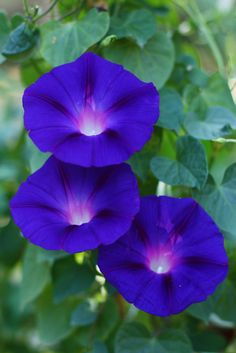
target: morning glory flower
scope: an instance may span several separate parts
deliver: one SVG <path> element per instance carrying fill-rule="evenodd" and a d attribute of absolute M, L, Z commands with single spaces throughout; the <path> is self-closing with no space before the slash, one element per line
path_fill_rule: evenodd
<path fill-rule="evenodd" d="M 222 234 L 208 214 L 191 198 L 181 199 L 166 197 L 149 196 L 142 199 L 140 210 L 136 217 L 130 230 L 115 243 L 106 247 L 101 247 L 98 262 L 101 271 L 113 286 L 117 288 L 127 301 L 134 304 L 138 308 L 151 314 L 162 316 L 177 314 L 193 303 L 204 301 L 209 295 L 213 293 L 218 284 L 223 281 L 227 274 L 228 263 Z"/>
<path fill-rule="evenodd" d="M 110 244 L 115 241 L 129 229 L 133 219 L 139 208 L 139 194 L 136 179 L 130 167 L 126 164 L 101 168 L 86 168 L 64 163 L 51 156 L 43 167 L 30 176 L 20 187 L 17 193 L 11 201 L 10 206 L 14 220 L 24 235 L 30 242 L 49 250 L 62 250 L 72 253 L 93 249 L 102 244 Z"/>
<path fill-rule="evenodd" d="M 56 67 L 50 72 L 45 74 L 25 90 L 23 98 L 25 128 L 27 129 L 31 138 L 42 152 L 51 152 L 62 161 L 87 167 L 92 166 L 104 166 L 118 164 L 128 159 L 132 154 L 141 149 L 150 138 L 159 115 L 159 94 L 152 83 L 145 83 L 119 65 L 110 62 L 92 53 L 86 53 L 74 62 Z"/>

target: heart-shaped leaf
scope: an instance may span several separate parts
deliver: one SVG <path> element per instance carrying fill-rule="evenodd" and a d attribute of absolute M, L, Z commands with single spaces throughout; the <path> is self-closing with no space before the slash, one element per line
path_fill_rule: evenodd
<path fill-rule="evenodd" d="M 207 161 L 204 149 L 201 143 L 197 140 L 189 136 L 185 136 L 178 139 L 176 145 L 176 160 L 171 160 L 167 158 L 163 157 L 154 157 L 151 162 L 151 169 L 154 175 L 160 180 L 170 185 L 183 185 L 191 187 L 202 188 L 206 181 L 208 173 Z"/>
<path fill-rule="evenodd" d="M 202 190 L 198 191 L 196 190 L 193 195 L 195 199 L 199 202 L 212 217 L 221 229 L 232 234 L 236 235 L 236 210 L 235 206 L 236 202 L 236 163 L 233 164 L 226 170 L 221 184 L 217 184 L 210 174 L 207 182 Z"/>
<path fill-rule="evenodd" d="M 159 90 L 168 79 L 172 71 L 174 62 L 174 48 L 171 39 L 164 33 L 160 31 L 150 39 L 142 49 L 137 45 L 127 40 L 119 40 L 104 49 L 104 53 L 107 59 L 123 65 L 135 74 L 142 80 L 148 82 L 153 82 Z"/>
<path fill-rule="evenodd" d="M 188 114 L 184 122 L 185 127 L 189 134 L 194 137 L 200 139 L 208 140 L 215 139 L 225 136 L 231 133 L 232 129 L 236 129 L 236 116 L 231 111 L 226 108 L 222 107 L 210 107 L 207 111 L 203 120 L 198 112 L 193 112 Z"/>
<path fill-rule="evenodd" d="M 74 60 L 77 58 L 90 47 L 102 39 L 108 30 L 109 24 L 109 15 L 105 12 L 98 12 L 96 9 L 92 9 L 82 20 L 70 22 L 64 24 L 54 21 L 47 23 L 42 30 L 42 40 L 41 53 L 44 59 L 54 66 L 60 65 Z"/>
<path fill-rule="evenodd" d="M 179 331 L 172 330 L 168 330 L 164 332 L 157 337 L 151 337 L 150 333 L 147 330 L 143 325 L 136 323 L 129 323 L 123 325 L 118 332 L 116 337 L 115 344 L 115 353 L 158 353 L 192 353 L 191 343 L 183 332 Z"/>
<path fill-rule="evenodd" d="M 152 13 L 145 9 L 138 9 L 128 13 L 124 13 L 121 17 L 111 17 L 111 27 L 109 32 L 116 35 L 119 38 L 130 38 L 134 40 L 142 48 L 146 43 L 156 32 L 157 28 L 155 19 Z"/>

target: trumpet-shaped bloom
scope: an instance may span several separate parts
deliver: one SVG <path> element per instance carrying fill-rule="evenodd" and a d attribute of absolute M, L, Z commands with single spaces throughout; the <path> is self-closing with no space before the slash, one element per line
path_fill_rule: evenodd
<path fill-rule="evenodd" d="M 57 67 L 45 74 L 33 84 L 25 90 L 23 99 L 25 128 L 29 131 L 29 135 L 42 152 L 50 151 L 62 161 L 87 167 L 92 166 L 104 166 L 121 163 L 126 160 L 135 152 L 141 149 L 150 138 L 153 131 L 153 126 L 156 122 L 159 115 L 159 95 L 153 84 L 143 82 L 121 66 L 110 62 L 92 53 L 86 53 L 74 62 Z"/>
<path fill-rule="evenodd" d="M 102 244 L 110 244 L 115 241 L 129 229 L 133 219 L 139 208 L 139 194 L 136 179 L 127 163 L 111 167 L 97 168 L 93 167 L 87 168 L 63 163 L 51 156 L 43 167 L 28 178 L 20 187 L 10 204 L 12 214 L 15 222 L 22 231 L 23 235 L 31 242 L 46 249 L 55 250 L 63 249 L 68 252 L 73 253 L 95 248 Z"/>
<path fill-rule="evenodd" d="M 223 241 L 223 237 L 216 225 L 205 211 L 192 199 L 179 199 L 167 197 L 150 196 L 142 199 L 140 211 L 136 216 L 131 229 L 115 243 L 106 247 L 101 247 L 98 262 L 100 269 L 104 275 L 118 290 L 128 302 L 132 303 L 138 308 L 149 313 L 160 316 L 166 316 L 180 312 L 193 303 L 202 301 L 212 294 L 219 283 L 224 280 L 227 273 L 228 263 Z"/>

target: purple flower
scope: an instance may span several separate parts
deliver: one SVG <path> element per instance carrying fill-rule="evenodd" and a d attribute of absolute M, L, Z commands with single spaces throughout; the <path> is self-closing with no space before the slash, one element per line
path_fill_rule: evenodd
<path fill-rule="evenodd" d="M 20 187 L 10 204 L 12 214 L 15 222 L 29 241 L 46 249 L 55 250 L 63 249 L 68 252 L 73 253 L 95 248 L 102 244 L 110 244 L 115 241 L 129 229 L 133 219 L 139 208 L 139 194 L 136 179 L 127 163 L 111 167 L 97 168 L 85 168 L 60 162 L 51 156 L 43 167 L 28 178 Z"/>
<path fill-rule="evenodd" d="M 178 313 L 193 303 L 205 300 L 209 295 L 213 293 L 216 287 L 227 276 L 228 264 L 227 258 L 224 248 L 223 237 L 215 224 L 203 209 L 192 199 L 180 199 L 165 197 L 148 196 L 142 199 L 141 208 L 135 219 L 131 228 L 126 235 L 119 239 L 116 243 L 100 249 L 98 263 L 102 272 L 112 285 L 116 287 L 126 300 L 142 310 L 155 315 L 164 316 Z"/>
<path fill-rule="evenodd" d="M 63 161 L 83 166 L 103 166 L 121 163 L 126 160 L 135 152 L 141 149 L 150 138 L 153 131 L 153 126 L 156 122 L 159 114 L 159 95 L 153 84 L 143 82 L 119 65 L 110 62 L 92 53 L 86 53 L 74 62 L 57 67 L 50 72 L 44 75 L 26 90 L 23 98 L 25 127 L 29 131 L 29 135 L 42 152 L 50 151 L 58 158 Z"/>

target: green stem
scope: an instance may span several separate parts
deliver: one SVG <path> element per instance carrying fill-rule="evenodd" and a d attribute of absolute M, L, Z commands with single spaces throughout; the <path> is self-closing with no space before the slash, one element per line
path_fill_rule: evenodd
<path fill-rule="evenodd" d="M 24 143 L 25 139 L 25 135 L 26 135 L 24 127 L 21 131 L 21 132 L 15 146 L 14 147 L 10 152 L 9 154 L 13 156 L 17 155 L 15 154 L 19 155 L 21 154 L 22 148 L 21 148 Z"/>
<path fill-rule="evenodd" d="M 205 19 L 200 10 L 195 0 L 192 0 L 191 5 L 190 4 L 185 2 L 186 1 L 177 1 L 179 0 L 175 1 L 174 2 L 181 7 L 186 11 L 193 21 L 202 31 L 205 36 L 206 39 L 214 57 L 218 67 L 220 73 L 224 76 L 225 76 L 225 68 L 223 58 L 216 42 L 214 37 L 207 24 Z M 192 4 L 192 9 L 191 7 Z"/>
<path fill-rule="evenodd" d="M 115 296 L 115 298 L 117 305 L 121 320 L 124 320 L 126 315 L 126 312 L 125 303 L 123 298 L 118 292 Z"/>
<path fill-rule="evenodd" d="M 23 3 L 24 11 L 27 17 L 28 16 L 30 15 L 30 11 L 29 7 L 28 0 L 23 0 Z"/>
<path fill-rule="evenodd" d="M 231 139 L 220 138 L 212 140 L 213 142 L 222 143 L 222 144 L 227 143 L 236 143 L 236 139 Z"/>
<path fill-rule="evenodd" d="M 117 0 L 116 4 L 115 2 L 114 10 L 112 15 L 115 17 L 117 17 L 121 8 L 121 0 Z"/>
<path fill-rule="evenodd" d="M 217 149 L 215 143 L 213 146 L 213 150 L 211 155 L 209 159 L 208 166 L 208 167 L 210 171 L 212 167 L 216 158 L 218 150 Z"/>
<path fill-rule="evenodd" d="M 199 22 L 198 22 L 201 27 L 202 31 L 204 34 L 214 56 L 219 69 L 219 72 L 223 75 L 225 75 L 225 70 L 223 58 L 216 42 L 214 37 L 209 29 L 205 20 L 202 14 L 199 9 L 198 5 L 197 5 L 196 1 L 193 1 L 193 3 L 197 17 L 198 17 Z"/>
<path fill-rule="evenodd" d="M 35 70 L 39 75 L 39 76 L 43 75 L 43 72 L 38 65 L 36 60 L 32 58 L 31 57 L 30 61 Z"/>
<path fill-rule="evenodd" d="M 40 15 L 34 19 L 34 23 L 35 22 L 39 20 L 49 13 L 54 7 L 58 2 L 60 0 L 56 0 L 52 1 L 52 2 L 50 6 L 49 6 L 47 10 Z"/>
<path fill-rule="evenodd" d="M 236 82 L 234 82 L 234 83 L 230 89 L 231 93 L 236 87 Z"/>

